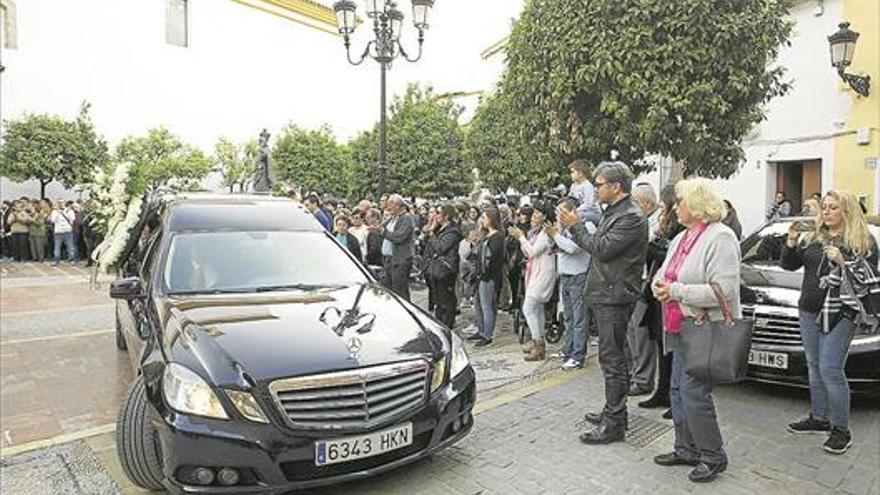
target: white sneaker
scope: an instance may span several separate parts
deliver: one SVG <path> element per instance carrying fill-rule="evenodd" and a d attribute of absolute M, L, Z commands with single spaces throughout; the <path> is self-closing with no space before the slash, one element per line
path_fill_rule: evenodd
<path fill-rule="evenodd" d="M 565 353 L 561 350 L 558 351 L 553 353 L 550 356 L 551 359 L 562 359 L 566 358 L 566 357 Z"/>
<path fill-rule="evenodd" d="M 566 362 L 562 364 L 562 370 L 570 370 L 583 368 L 583 363 L 572 358 L 569 358 Z"/>

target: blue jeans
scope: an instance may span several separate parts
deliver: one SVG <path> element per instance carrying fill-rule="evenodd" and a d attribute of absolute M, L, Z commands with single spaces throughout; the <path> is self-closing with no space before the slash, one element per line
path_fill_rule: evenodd
<path fill-rule="evenodd" d="M 479 334 L 485 339 L 492 339 L 494 331 L 497 308 L 496 282 L 493 280 L 488 281 L 479 281 L 475 304 L 476 318 Z"/>
<path fill-rule="evenodd" d="M 818 420 L 829 420 L 832 426 L 844 430 L 848 429 L 848 422 L 850 410 L 850 389 L 845 373 L 845 366 L 851 341 L 853 337 L 855 328 L 854 322 L 843 317 L 828 334 L 822 333 L 817 314 L 799 310 L 799 316 L 803 346 L 807 363 L 811 403 L 811 415 Z"/>
<path fill-rule="evenodd" d="M 560 275 L 560 295 L 563 305 L 563 313 L 565 329 L 563 352 L 567 358 L 580 362 L 584 361 L 586 350 L 586 306 L 584 302 L 584 295 L 586 279 L 586 273 L 575 275 Z"/>
<path fill-rule="evenodd" d="M 727 460 L 727 456 L 723 449 L 723 442 L 711 393 L 712 384 L 697 379 L 685 372 L 684 352 L 681 346 L 680 335 L 669 334 L 668 337 L 671 344 L 673 355 L 670 389 L 671 408 L 675 430 L 674 446 L 676 454 L 685 459 L 714 464 Z"/>
<path fill-rule="evenodd" d="M 74 241 L 73 232 L 56 233 L 54 235 L 54 256 L 53 258 L 55 262 L 59 262 L 61 257 L 61 248 L 62 244 L 66 246 L 69 261 L 75 261 L 77 253 Z"/>

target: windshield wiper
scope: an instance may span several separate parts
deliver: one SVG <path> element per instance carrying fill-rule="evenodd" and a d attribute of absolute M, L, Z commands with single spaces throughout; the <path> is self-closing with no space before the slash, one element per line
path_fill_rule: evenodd
<path fill-rule="evenodd" d="M 346 284 L 309 284 L 298 283 L 294 284 L 284 284 L 260 286 L 253 289 L 256 292 L 268 292 L 292 290 L 297 290 L 310 291 L 322 289 L 338 289 L 345 288 Z"/>
<path fill-rule="evenodd" d="M 201 289 L 187 290 L 169 291 L 167 295 L 174 296 L 203 295 L 230 294 L 253 293 L 254 289 L 247 288 L 249 289 Z"/>

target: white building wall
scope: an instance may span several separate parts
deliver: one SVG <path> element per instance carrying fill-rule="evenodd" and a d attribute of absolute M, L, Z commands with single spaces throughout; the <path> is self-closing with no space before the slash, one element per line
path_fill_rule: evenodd
<path fill-rule="evenodd" d="M 344 141 L 378 121 L 379 103 L 379 65 L 369 60 L 357 68 L 347 63 L 341 38 L 228 0 L 190 0 L 189 47 L 183 48 L 165 43 L 165 0 L 26 0 L 17 2 L 18 49 L 4 50 L 0 108 L 3 119 L 14 119 L 26 112 L 51 113 L 73 118 L 83 100 L 90 102 L 95 125 L 113 146 L 126 135 L 141 134 L 153 126 L 164 125 L 190 143 L 210 153 L 221 135 L 239 141 L 256 137 L 264 126 L 275 136 L 289 121 L 312 129 L 327 122 Z M 402 93 L 408 82 L 429 81 L 438 93 L 480 90 L 490 87 L 500 72 L 499 63 L 486 64 L 480 57 L 481 50 L 510 31 L 510 19 L 519 13 L 520 1 L 486 0 L 479 2 L 436 2 L 422 60 L 414 65 L 397 60 L 388 77 L 388 96 Z M 0 187 L 3 198 L 39 194 L 38 184 L 16 185 L 4 179 Z M 400 2 L 408 18 L 402 41 L 413 56 L 417 51 L 408 2 Z M 363 24 L 353 38 L 353 52 L 359 55 L 372 31 Z M 50 187 L 50 195 L 64 195 L 63 191 Z"/>
<path fill-rule="evenodd" d="M 731 200 L 738 211 L 745 233 L 760 225 L 776 191 L 776 174 L 774 162 L 820 159 L 822 163 L 822 189 L 826 190 L 832 187 L 834 157 L 833 134 L 842 130 L 851 105 L 851 97 L 838 91 L 838 76 L 830 65 L 827 36 L 835 31 L 843 16 L 843 0 L 807 0 L 794 7 L 791 14 L 795 23 L 790 41 L 792 46 L 782 48 L 777 63 L 787 69 L 786 78 L 794 84 L 788 95 L 774 99 L 768 104 L 767 119 L 758 126 L 755 132 L 743 145 L 747 160 L 738 173 L 728 181 L 718 181 L 718 189 L 724 197 Z"/>

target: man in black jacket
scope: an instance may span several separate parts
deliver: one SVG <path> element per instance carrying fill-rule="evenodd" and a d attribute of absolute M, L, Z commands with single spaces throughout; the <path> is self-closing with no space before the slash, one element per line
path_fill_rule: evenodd
<path fill-rule="evenodd" d="M 596 233 L 589 234 L 575 212 L 561 210 L 557 212 L 560 223 L 570 231 L 572 240 L 591 255 L 591 262 L 587 277 L 585 301 L 595 316 L 599 335 L 599 360 L 605 380 L 605 407 L 600 413 L 588 413 L 585 419 L 596 427 L 580 436 L 581 442 L 589 444 L 604 444 L 624 440 L 626 424 L 626 398 L 629 388 L 629 373 L 625 350 L 628 324 L 635 304 L 641 292 L 648 237 L 648 222 L 631 197 L 633 174 L 627 165 L 621 162 L 602 162 L 593 173 L 597 199 L 606 206 Z"/>

